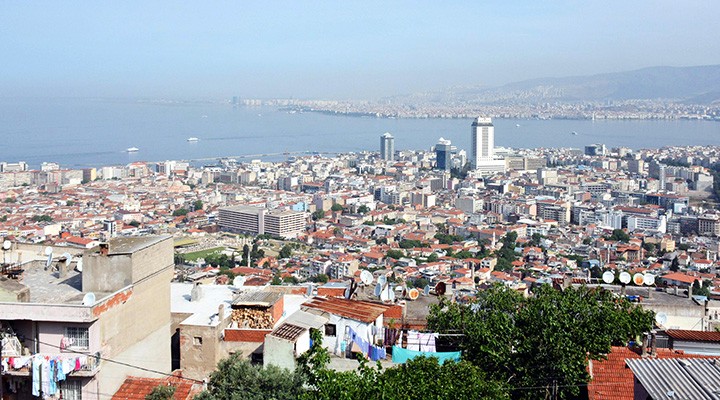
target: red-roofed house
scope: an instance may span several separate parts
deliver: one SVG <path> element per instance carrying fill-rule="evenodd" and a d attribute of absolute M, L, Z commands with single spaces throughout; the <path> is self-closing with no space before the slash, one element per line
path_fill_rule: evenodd
<path fill-rule="evenodd" d="M 175 388 L 172 400 L 190 400 L 202 390 L 202 385 L 196 383 L 192 380 L 185 379 L 179 375 L 177 376 L 162 378 L 148 378 L 130 377 L 126 378 L 122 385 L 112 397 L 112 400 L 145 400 L 146 396 L 151 393 L 154 388 L 163 385 L 171 386 Z"/>

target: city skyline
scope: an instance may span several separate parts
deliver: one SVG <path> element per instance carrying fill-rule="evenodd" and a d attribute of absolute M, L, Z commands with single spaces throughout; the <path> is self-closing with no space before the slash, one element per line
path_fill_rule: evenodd
<path fill-rule="evenodd" d="M 271 98 L 373 98 L 466 85 L 496 85 L 539 77 L 581 75 L 631 70 L 656 65 L 680 66 L 720 64 L 720 44 L 712 40 L 719 33 L 713 17 L 720 11 L 720 4 L 709 1 L 680 2 L 608 2 L 579 5 L 566 1 L 540 5 L 526 1 L 509 4 L 502 3 L 478 4 L 465 1 L 449 4 L 383 3 L 346 3 L 341 6 L 317 3 L 217 4 L 191 3 L 170 7 L 164 2 L 150 4 L 135 2 L 112 4 L 85 2 L 61 5 L 50 2 L 5 4 L 0 20 L 4 40 L 0 44 L 4 56 L 4 72 L 0 85 L 4 96 L 74 97 L 93 96 L 124 97 L 225 98 L 232 96 Z"/>

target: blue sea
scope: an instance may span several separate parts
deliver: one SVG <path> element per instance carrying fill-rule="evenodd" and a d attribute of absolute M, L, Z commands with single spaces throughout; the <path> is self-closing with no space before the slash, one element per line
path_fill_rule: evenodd
<path fill-rule="evenodd" d="M 43 161 L 59 163 L 66 168 L 124 164 L 137 161 L 192 160 L 199 164 L 211 164 L 215 158 L 226 157 L 272 160 L 282 159 L 285 152 L 342 152 L 379 151 L 379 135 L 389 131 L 395 136 L 395 149 L 429 149 L 443 136 L 460 149 L 469 149 L 471 119 L 385 119 L 381 118 L 336 116 L 314 113 L 292 113 L 269 107 L 235 107 L 222 103 L 190 103 L 95 99 L 22 99 L 0 98 L 0 161 L 25 161 L 35 168 Z M 671 145 L 720 145 L 720 122 L 681 120 L 635 120 L 619 121 L 494 119 L 496 146 L 520 148 L 549 147 L 570 147 L 581 148 L 592 143 L 603 143 L 610 147 L 653 148 Z M 130 147 L 140 148 L 136 153 L 125 152 Z M 199 142 L 187 142 L 188 137 L 197 137 Z"/>

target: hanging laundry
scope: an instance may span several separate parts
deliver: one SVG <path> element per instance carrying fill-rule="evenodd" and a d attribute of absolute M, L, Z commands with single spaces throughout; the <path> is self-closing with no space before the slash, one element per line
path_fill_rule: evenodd
<path fill-rule="evenodd" d="M 435 340 L 436 336 L 437 338 L 437 333 L 420 333 L 419 335 L 420 351 L 427 352 L 436 352 Z"/>
<path fill-rule="evenodd" d="M 407 336 L 407 344 L 406 348 L 409 350 L 416 351 L 420 351 L 420 334 L 419 332 L 414 330 L 409 330 Z"/>
<path fill-rule="evenodd" d="M 42 356 L 36 355 L 32 360 L 32 396 L 40 396 L 41 386 L 42 362 Z"/>
<path fill-rule="evenodd" d="M 460 361 L 461 356 L 461 352 L 433 352 L 435 353 L 408 350 L 397 346 L 393 346 L 392 351 L 392 359 L 393 363 L 404 363 L 411 359 L 421 356 L 438 358 L 439 362 L 443 363 L 448 360 L 456 361 Z"/>

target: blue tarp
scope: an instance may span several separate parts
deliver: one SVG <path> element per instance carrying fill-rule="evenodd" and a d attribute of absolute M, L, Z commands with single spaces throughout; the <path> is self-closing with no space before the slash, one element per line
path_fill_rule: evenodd
<path fill-rule="evenodd" d="M 411 359 L 421 356 L 438 358 L 440 363 L 443 363 L 447 360 L 460 361 L 461 357 L 461 352 L 427 352 L 408 350 L 398 346 L 393 346 L 392 351 L 392 361 L 399 364 L 404 363 Z"/>

